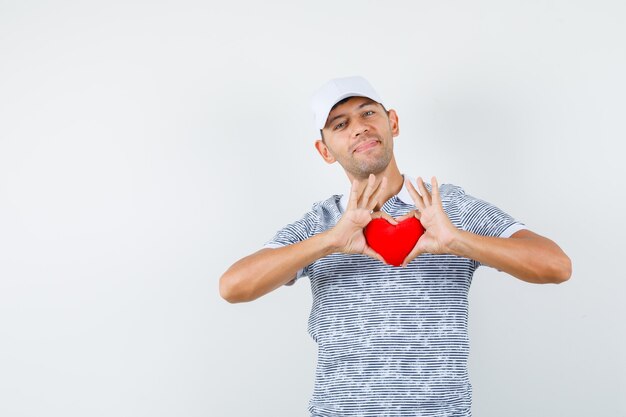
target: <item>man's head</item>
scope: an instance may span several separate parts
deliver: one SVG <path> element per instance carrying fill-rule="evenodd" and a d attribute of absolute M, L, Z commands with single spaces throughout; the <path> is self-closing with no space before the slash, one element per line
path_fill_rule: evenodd
<path fill-rule="evenodd" d="M 351 99 L 358 96 L 351 96 L 342 99 L 335 104 L 334 104 L 332 108 L 330 109 L 329 114 L 333 112 L 335 108 L 345 103 Z M 321 141 L 325 143 L 324 130 L 325 125 L 319 129 L 319 133 L 321 137 Z M 382 103 L 378 102 L 379 105 L 381 106 L 384 113 L 388 115 L 388 111 Z M 330 124 L 330 120 L 327 116 L 327 123 Z"/>
<path fill-rule="evenodd" d="M 386 110 L 379 96 L 369 83 L 361 77 L 351 77 L 332 80 L 325 84 L 313 97 L 312 106 L 315 116 L 315 128 L 320 130 L 321 139 L 315 142 L 316 149 L 327 163 L 339 162 L 349 176 L 364 179 L 371 173 L 378 174 L 386 169 L 393 157 L 393 138 L 399 134 L 398 119 L 394 110 Z"/>

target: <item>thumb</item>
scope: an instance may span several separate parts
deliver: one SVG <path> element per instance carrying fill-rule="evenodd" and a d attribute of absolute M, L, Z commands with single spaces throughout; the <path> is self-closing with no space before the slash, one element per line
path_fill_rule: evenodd
<path fill-rule="evenodd" d="M 386 263 L 385 259 L 378 253 L 368 246 L 366 246 L 363 251 L 363 255 L 364 254 L 380 261 L 384 263 Z"/>
<path fill-rule="evenodd" d="M 416 245 L 409 255 L 407 255 L 407 256 L 403 262 L 402 261 L 401 267 L 405 267 L 415 258 L 424 252 Z"/>

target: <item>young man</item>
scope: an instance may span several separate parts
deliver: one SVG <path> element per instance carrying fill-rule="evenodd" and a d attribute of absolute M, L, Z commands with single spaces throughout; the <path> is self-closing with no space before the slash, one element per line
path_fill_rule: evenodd
<path fill-rule="evenodd" d="M 386 110 L 378 94 L 366 80 L 359 76 L 330 80 L 314 96 L 312 102 L 316 125 L 322 136 L 314 145 L 327 163 L 340 162 L 351 184 L 349 191 L 317 203 L 299 220 L 283 228 L 259 251 L 234 263 L 220 279 L 220 294 L 230 302 L 251 301 L 306 274 L 310 279 L 313 301 L 308 330 L 318 345 L 319 352 L 314 392 L 308 408 L 313 416 L 471 416 L 471 387 L 467 374 L 468 344 L 468 293 L 473 273 L 479 265 L 487 265 L 532 283 L 561 283 L 571 276 L 571 261 L 554 242 L 533 232 L 491 204 L 467 195 L 460 187 L 447 184 L 440 187 L 434 177 L 428 185 L 418 177 L 415 185 L 397 167 L 393 151 L 393 138 L 399 135 L 398 116 L 394 110 Z M 426 230 L 400 267 L 391 266 L 367 244 L 363 231 L 372 219 L 381 217 L 393 224 L 416 216 Z"/>

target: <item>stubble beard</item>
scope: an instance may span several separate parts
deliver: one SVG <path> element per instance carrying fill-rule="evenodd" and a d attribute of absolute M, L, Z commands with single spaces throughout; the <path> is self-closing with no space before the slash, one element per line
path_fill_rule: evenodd
<path fill-rule="evenodd" d="M 379 157 L 374 159 L 359 160 L 358 157 L 351 159 L 345 168 L 349 172 L 355 177 L 365 181 L 369 176 L 371 174 L 377 175 L 386 169 L 391 160 L 393 150 L 386 147 L 382 149 L 383 154 Z M 381 142 L 380 146 L 384 146 Z"/>

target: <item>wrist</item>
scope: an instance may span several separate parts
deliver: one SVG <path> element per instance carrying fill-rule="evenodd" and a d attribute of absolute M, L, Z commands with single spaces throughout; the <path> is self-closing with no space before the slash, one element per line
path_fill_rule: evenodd
<path fill-rule="evenodd" d="M 456 229 L 451 238 L 447 246 L 448 250 L 447 253 L 458 256 L 465 257 L 466 250 L 465 249 L 467 246 L 467 240 L 470 234 L 471 233 L 458 229 Z"/>
<path fill-rule="evenodd" d="M 324 249 L 325 255 L 329 255 L 333 253 L 340 252 L 341 246 L 338 241 L 338 240 L 333 232 L 333 228 L 320 234 L 322 241 L 322 245 Z"/>

